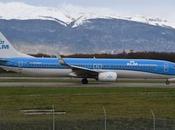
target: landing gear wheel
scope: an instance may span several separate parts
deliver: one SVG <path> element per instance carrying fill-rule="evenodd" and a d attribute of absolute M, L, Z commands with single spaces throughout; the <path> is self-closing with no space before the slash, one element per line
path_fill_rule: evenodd
<path fill-rule="evenodd" d="M 165 85 L 167 85 L 171 84 L 170 83 L 169 79 L 168 81 L 167 79 L 165 83 L 167 84 Z"/>
<path fill-rule="evenodd" d="M 84 84 L 88 84 L 88 80 L 85 78 L 81 80 L 81 83 Z"/>

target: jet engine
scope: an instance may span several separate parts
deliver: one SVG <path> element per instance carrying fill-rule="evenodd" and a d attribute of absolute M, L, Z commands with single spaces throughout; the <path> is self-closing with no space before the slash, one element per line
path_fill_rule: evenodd
<path fill-rule="evenodd" d="M 117 73 L 115 72 L 101 72 L 100 74 L 99 72 L 98 79 L 100 81 L 116 81 L 117 79 Z"/>

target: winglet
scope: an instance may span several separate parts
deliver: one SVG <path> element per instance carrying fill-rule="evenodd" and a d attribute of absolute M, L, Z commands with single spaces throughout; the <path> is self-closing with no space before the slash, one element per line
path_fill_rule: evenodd
<path fill-rule="evenodd" d="M 57 56 L 58 60 L 59 58 L 59 63 L 63 65 L 65 65 L 66 64 L 64 60 L 59 53 Z"/>

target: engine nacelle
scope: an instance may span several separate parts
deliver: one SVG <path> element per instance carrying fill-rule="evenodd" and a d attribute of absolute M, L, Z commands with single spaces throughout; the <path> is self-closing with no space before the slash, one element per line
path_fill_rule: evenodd
<path fill-rule="evenodd" d="M 117 73 L 115 72 L 101 72 L 100 74 L 99 72 L 98 79 L 100 81 L 116 81 L 117 79 Z"/>

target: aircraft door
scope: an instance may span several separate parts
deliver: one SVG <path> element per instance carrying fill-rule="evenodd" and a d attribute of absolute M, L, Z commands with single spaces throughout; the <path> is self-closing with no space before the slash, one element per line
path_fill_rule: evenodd
<path fill-rule="evenodd" d="M 22 62 L 18 62 L 18 71 L 22 71 L 22 68 L 24 63 Z"/>
<path fill-rule="evenodd" d="M 169 67 L 168 63 L 165 63 L 164 66 L 164 72 L 168 72 L 169 71 Z"/>

